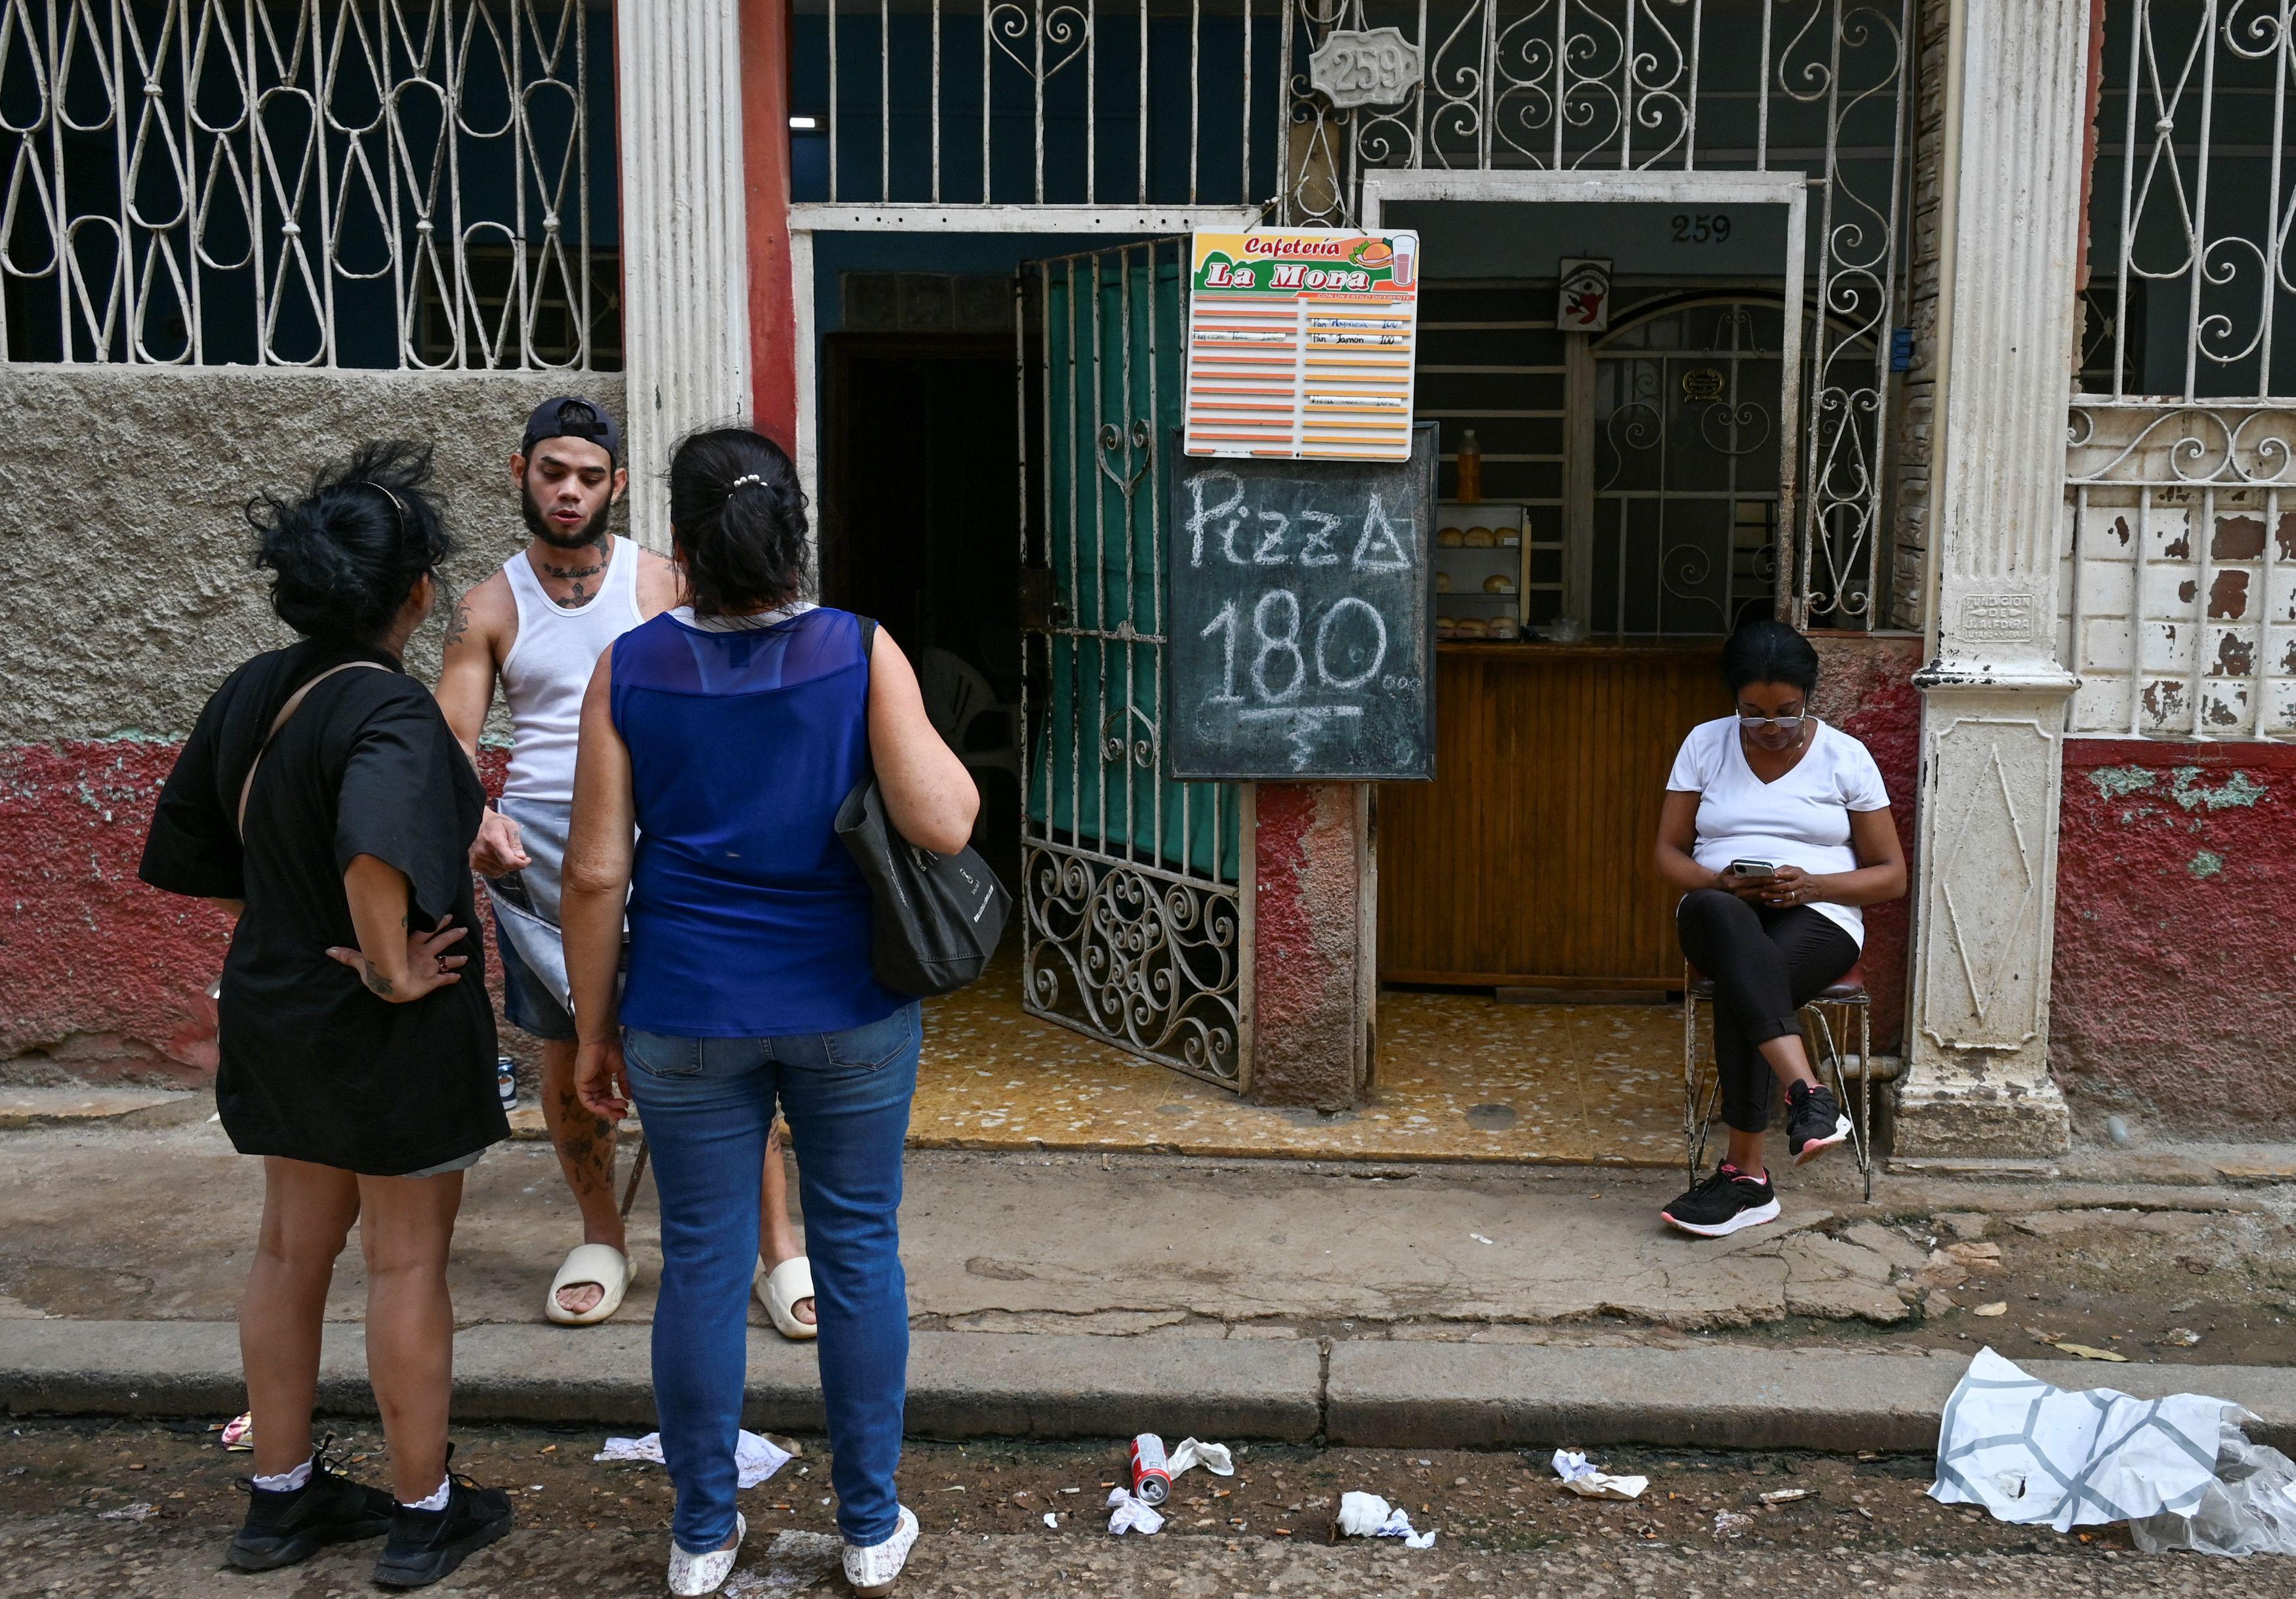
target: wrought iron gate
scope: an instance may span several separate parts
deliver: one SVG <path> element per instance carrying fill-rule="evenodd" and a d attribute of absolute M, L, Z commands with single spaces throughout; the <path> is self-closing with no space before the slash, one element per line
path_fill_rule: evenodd
<path fill-rule="evenodd" d="M 1596 343 L 1592 625 L 1598 634 L 1726 635 L 1749 614 L 1769 614 L 1775 586 L 1779 505 L 1783 314 L 1777 304 L 1716 298 L 1639 316 Z"/>
<path fill-rule="evenodd" d="M 1179 422 L 1185 298 L 1185 240 L 1165 240 L 1024 264 L 1018 283 L 1024 628 L 1022 886 L 1023 1002 L 1029 1011 L 1228 1088 L 1242 1089 L 1249 1054 L 1249 917 L 1240 884 L 1243 842 L 1237 787 L 1169 781 L 1162 771 L 1164 440 Z"/>

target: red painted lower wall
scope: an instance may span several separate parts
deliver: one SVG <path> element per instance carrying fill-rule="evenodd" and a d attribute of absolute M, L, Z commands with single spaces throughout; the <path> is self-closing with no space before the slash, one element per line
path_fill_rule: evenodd
<path fill-rule="evenodd" d="M 1262 783 L 1254 790 L 1255 860 L 1252 1098 L 1259 1103 L 1338 1111 L 1354 1103 L 1361 1086 L 1356 1078 L 1358 977 L 1361 955 L 1359 861 L 1356 826 L 1360 794 L 1352 785 Z"/>
<path fill-rule="evenodd" d="M 2077 740 L 2067 743 L 2054 978 L 2053 1067 L 2078 1100 L 2178 1126 L 2269 1137 L 2296 1133 L 2296 747 Z M 0 748 L 0 1057 L 46 1049 L 77 1072 L 200 1075 L 213 1068 L 212 1017 L 203 992 L 219 968 L 227 924 L 209 906 L 150 890 L 134 877 L 152 801 L 176 754 L 173 744 L 123 740 Z M 1865 740 L 1883 769 L 1910 846 L 1919 709 L 1909 664 L 1887 640 L 1846 647 L 1823 640 L 1828 671 L 1823 702 L 1839 725 Z M 1888 1037 L 1901 1015 L 1906 918 L 1901 904 L 1869 913 L 1866 971 Z M 1277 800 L 1262 823 L 1308 832 L 1313 808 L 1291 815 Z M 1283 996 L 1262 971 L 1262 1026 Z"/>
<path fill-rule="evenodd" d="M 230 929 L 227 917 L 205 903 L 152 890 L 135 875 L 154 800 L 179 751 L 176 744 L 131 739 L 0 747 L 0 1062 L 29 1051 L 45 1051 L 76 1076 L 201 1078 L 215 1070 L 214 1009 L 205 992 L 219 972 Z M 488 750 L 490 787 L 499 787 L 500 757 Z"/>
<path fill-rule="evenodd" d="M 172 743 L 119 740 L 0 749 L 0 1058 L 35 1049 L 49 1050 L 80 1073 L 199 1076 L 214 1069 L 213 1011 L 205 993 L 219 969 L 229 921 L 204 903 L 155 892 L 135 877 L 153 802 L 178 750 Z"/>
<path fill-rule="evenodd" d="M 1813 635 L 1824 668 L 1814 708 L 1833 725 L 1862 741 L 1874 758 L 1890 797 L 1893 819 L 1909 865 L 1914 857 L 1920 750 L 1921 699 L 1912 678 L 1923 661 L 1922 641 L 1911 636 Z M 1872 1000 L 1876 1050 L 1895 1051 L 1903 1040 L 1910 921 L 1910 897 L 1870 907 L 1865 913 L 1866 941 L 1860 964 Z"/>
<path fill-rule="evenodd" d="M 2128 740 L 2070 740 L 2066 746 L 2052 990 L 2051 1066 L 2061 1086 L 2087 1109 L 2118 1111 L 2166 1128 L 2267 1140 L 2296 1134 L 2296 749 L 2281 743 L 2195 744 Z"/>

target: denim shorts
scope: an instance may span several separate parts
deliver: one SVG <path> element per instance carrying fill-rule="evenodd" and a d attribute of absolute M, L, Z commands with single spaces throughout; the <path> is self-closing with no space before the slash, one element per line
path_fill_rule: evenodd
<path fill-rule="evenodd" d="M 530 971 L 497 921 L 496 940 L 503 972 L 505 1016 L 512 1025 L 529 1035 L 546 1041 L 572 1041 L 578 1036 L 573 1019 L 548 988 Z"/>

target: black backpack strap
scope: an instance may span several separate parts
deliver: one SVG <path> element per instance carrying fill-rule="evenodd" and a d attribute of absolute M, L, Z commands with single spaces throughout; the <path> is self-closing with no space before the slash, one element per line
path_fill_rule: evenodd
<path fill-rule="evenodd" d="M 859 625 L 865 662 L 873 660 L 873 644 L 880 623 L 874 619 L 856 613 L 856 619 Z"/>

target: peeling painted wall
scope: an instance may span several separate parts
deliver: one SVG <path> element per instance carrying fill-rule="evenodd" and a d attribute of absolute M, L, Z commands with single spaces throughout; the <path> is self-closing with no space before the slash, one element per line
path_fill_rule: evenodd
<path fill-rule="evenodd" d="M 1260 784 L 1255 790 L 1254 995 L 1252 1099 L 1260 1103 L 1338 1111 L 1356 1103 L 1363 926 L 1357 835 L 1359 789 L 1351 784 Z"/>
<path fill-rule="evenodd" d="M 0 1058 L 40 1049 L 76 1073 L 177 1076 L 212 1069 L 212 1013 L 203 992 L 220 967 L 226 922 L 209 907 L 145 889 L 134 876 L 156 792 L 207 695 L 240 660 L 292 638 L 270 613 L 240 507 L 258 489 L 290 492 L 359 439 L 390 433 L 436 440 L 451 523 L 464 546 L 447 570 L 450 587 L 480 578 L 524 541 L 504 463 L 528 410 L 569 381 L 533 375 L 0 367 L 0 399 L 15 426 L 0 466 L 0 550 L 7 572 L 0 592 Z M 427 681 L 435 674 L 439 623 L 433 621 L 409 649 L 409 667 Z M 610 407 L 622 406 L 622 380 L 613 373 L 580 381 Z"/>
<path fill-rule="evenodd" d="M 2066 746 L 2053 988 L 2051 1069 L 2081 1115 L 2117 1112 L 2164 1129 L 2278 1139 L 2296 1134 L 2296 748 L 2263 742 L 2227 745 L 2124 740 L 2071 740 Z"/>
<path fill-rule="evenodd" d="M 1892 817 L 1910 865 L 1915 846 L 1920 750 L 1921 697 L 1911 678 L 1923 662 L 1923 640 L 1913 635 L 1816 635 L 1823 671 L 1814 707 L 1819 716 L 1863 742 L 1876 760 L 1892 802 Z M 1860 963 L 1872 999 L 1875 1048 L 1895 1051 L 1903 1040 L 1911 899 L 1902 898 L 1866 909 L 1865 948 Z"/>

